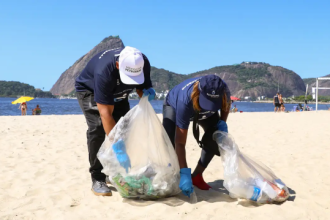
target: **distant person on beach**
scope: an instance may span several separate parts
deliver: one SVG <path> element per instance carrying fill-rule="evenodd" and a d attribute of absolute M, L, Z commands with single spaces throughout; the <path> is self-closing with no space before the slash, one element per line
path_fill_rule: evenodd
<path fill-rule="evenodd" d="M 21 103 L 18 109 L 21 109 L 21 115 L 27 115 L 27 106 L 26 102 L 22 102 L 24 103 Z"/>
<path fill-rule="evenodd" d="M 231 112 L 236 113 L 238 110 L 235 104 L 234 107 L 231 108 Z M 233 105 L 234 101 L 235 100 L 231 100 L 231 107 Z"/>
<path fill-rule="evenodd" d="M 84 69 L 76 79 L 75 84 L 76 92 L 78 101 L 86 120 L 88 126 L 87 135 L 87 141 L 89 156 L 91 179 L 92 177 L 92 191 L 95 195 L 108 196 L 112 195 L 110 188 L 106 185 L 106 176 L 101 172 L 103 168 L 97 157 L 99 149 L 104 141 L 106 135 L 108 135 L 120 118 L 124 116 L 130 109 L 128 100 L 128 96 L 135 88 L 139 97 L 148 96 L 149 101 L 155 99 L 155 91 L 152 87 L 150 76 L 150 64 L 148 58 L 136 48 L 125 46 L 127 47 L 103 51 L 95 55 L 88 63 Z"/>
<path fill-rule="evenodd" d="M 273 101 L 273 103 L 275 107 L 274 110 L 274 112 L 276 112 L 280 111 L 280 106 L 281 108 L 279 97 L 279 93 L 278 93 L 274 96 Z"/>
<path fill-rule="evenodd" d="M 232 112 L 236 113 L 238 110 L 235 104 L 232 110 Z"/>
<path fill-rule="evenodd" d="M 40 115 L 41 114 L 41 110 L 38 104 L 35 109 L 31 110 L 34 112 L 31 114 L 36 115 Z"/>
<path fill-rule="evenodd" d="M 303 106 L 299 103 L 297 106 L 296 110 L 297 112 L 302 111 L 304 110 Z"/>
<path fill-rule="evenodd" d="M 163 110 L 163 125 L 176 151 L 178 157 L 180 168 L 180 183 L 179 187 L 186 196 L 190 196 L 193 191 L 193 185 L 203 190 L 208 190 L 211 188 L 204 180 L 202 174 L 216 154 L 210 149 L 202 148 L 201 156 L 193 173 L 191 175 L 191 169 L 188 167 L 186 159 L 186 148 L 185 148 L 190 121 L 194 119 L 194 133 L 195 139 L 199 141 L 199 126 L 201 126 L 205 132 L 204 136 L 207 134 L 211 136 L 206 140 L 213 142 L 218 152 L 218 147 L 212 138 L 212 134 L 217 130 L 228 132 L 226 121 L 230 110 L 230 92 L 225 82 L 219 77 L 215 75 L 209 75 L 201 77 L 186 80 L 173 88 L 168 94 L 164 101 Z M 219 116 L 219 109 L 221 113 Z"/>

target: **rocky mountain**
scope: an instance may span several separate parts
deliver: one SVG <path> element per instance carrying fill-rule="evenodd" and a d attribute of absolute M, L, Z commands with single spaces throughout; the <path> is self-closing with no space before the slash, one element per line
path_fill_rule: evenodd
<path fill-rule="evenodd" d="M 243 62 L 240 64 L 224 66 L 220 66 L 186 75 L 174 73 L 167 70 L 151 67 L 151 77 L 155 91 L 162 91 L 170 89 L 174 86 L 186 79 L 209 74 L 216 74 L 226 81 L 232 93 L 232 95 L 240 98 L 245 96 L 256 97 L 260 96 L 273 97 L 279 87 L 280 92 L 286 97 L 293 95 L 300 95 L 304 94 L 305 88 L 304 82 L 299 75 L 292 71 L 279 66 L 273 66 L 267 63 L 255 62 Z M 106 38 L 99 44 L 78 60 L 67 70 L 60 77 L 51 90 L 52 94 L 68 94 L 74 90 L 74 81 L 77 76 L 82 70 L 90 59 L 97 53 L 103 50 L 111 49 L 123 46 L 123 42 L 117 37 L 111 37 Z"/>
<path fill-rule="evenodd" d="M 316 78 L 306 78 L 304 79 L 303 79 L 305 84 L 307 85 L 308 83 L 308 90 L 309 94 L 312 94 L 312 87 L 316 87 Z M 319 87 L 326 87 L 330 88 L 330 80 L 319 80 Z M 325 90 L 320 89 L 319 91 L 319 95 L 324 96 L 330 96 L 330 91 L 329 89 Z M 322 77 L 329 77 L 330 79 L 330 74 L 328 75 Z"/>
<path fill-rule="evenodd" d="M 100 43 L 87 53 L 79 59 L 70 67 L 65 71 L 62 73 L 60 77 L 51 89 L 52 94 L 68 94 L 74 90 L 74 86 L 75 78 L 77 77 L 87 64 L 90 59 L 96 54 L 104 50 L 112 49 L 120 47 L 123 47 L 124 45 L 121 39 L 117 36 L 110 36 L 101 41 Z"/>

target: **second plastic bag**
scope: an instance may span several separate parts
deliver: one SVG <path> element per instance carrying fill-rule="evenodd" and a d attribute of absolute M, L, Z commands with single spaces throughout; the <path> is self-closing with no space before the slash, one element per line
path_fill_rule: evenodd
<path fill-rule="evenodd" d="M 180 171 L 177 157 L 173 147 L 169 138 L 154 110 L 150 104 L 147 97 L 142 97 L 138 105 L 133 108 L 123 117 L 118 122 L 106 138 L 97 155 L 103 167 L 102 172 L 109 176 L 110 181 L 124 198 L 156 199 L 171 196 L 180 193 L 179 185 L 180 177 Z"/>
<path fill-rule="evenodd" d="M 224 170 L 224 187 L 229 191 L 231 198 L 239 198 L 246 199 L 261 203 L 284 202 L 289 196 L 288 188 L 286 186 L 268 167 L 251 159 L 240 151 L 233 138 L 228 133 L 217 131 L 213 135 L 213 139 L 218 143 Z"/>

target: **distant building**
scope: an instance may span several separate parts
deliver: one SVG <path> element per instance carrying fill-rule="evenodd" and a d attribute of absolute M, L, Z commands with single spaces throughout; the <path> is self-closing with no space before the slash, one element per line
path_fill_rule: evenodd
<path fill-rule="evenodd" d="M 256 98 L 258 99 L 256 100 L 260 100 L 258 101 L 263 100 L 265 99 L 265 96 L 260 96 Z"/>

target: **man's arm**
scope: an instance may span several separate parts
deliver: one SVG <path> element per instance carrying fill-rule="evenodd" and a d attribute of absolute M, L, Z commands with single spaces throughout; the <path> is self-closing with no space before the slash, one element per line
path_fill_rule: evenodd
<path fill-rule="evenodd" d="M 185 147 L 186 143 L 187 135 L 188 130 L 180 128 L 177 125 L 176 129 L 175 142 L 175 150 L 178 157 L 178 158 L 180 169 L 183 168 L 187 168 L 186 155 Z"/>
<path fill-rule="evenodd" d="M 106 105 L 97 103 L 97 105 L 100 115 L 102 121 L 103 127 L 105 131 L 106 135 L 110 135 L 109 134 L 115 125 L 116 123 L 112 115 L 114 109 L 114 105 Z"/>
<path fill-rule="evenodd" d="M 220 118 L 221 120 L 226 122 L 229 114 L 229 111 L 223 111 L 221 108 L 221 114 Z"/>
<path fill-rule="evenodd" d="M 139 97 L 142 98 L 143 95 L 143 91 L 140 89 L 136 89 L 136 91 Z"/>

